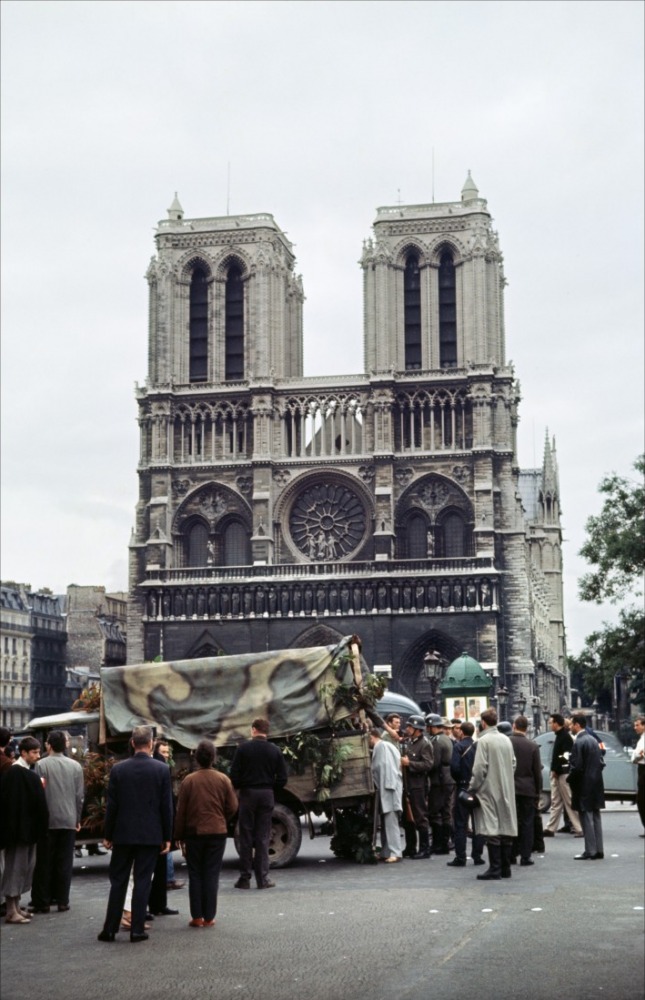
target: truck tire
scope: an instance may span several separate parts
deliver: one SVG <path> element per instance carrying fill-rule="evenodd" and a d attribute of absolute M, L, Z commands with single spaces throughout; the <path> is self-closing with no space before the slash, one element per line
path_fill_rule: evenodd
<path fill-rule="evenodd" d="M 299 851 L 302 839 L 302 829 L 299 819 L 290 808 L 281 804 L 275 804 L 272 816 L 272 828 L 269 849 L 270 868 L 281 868 L 286 867 L 293 862 Z"/>
<path fill-rule="evenodd" d="M 289 807 L 279 803 L 274 806 L 272 817 L 272 827 L 269 848 L 270 868 L 283 868 L 292 863 L 299 851 L 302 839 L 302 830 L 299 819 Z M 235 847 L 239 855 L 239 830 L 236 823 L 234 835 Z"/>

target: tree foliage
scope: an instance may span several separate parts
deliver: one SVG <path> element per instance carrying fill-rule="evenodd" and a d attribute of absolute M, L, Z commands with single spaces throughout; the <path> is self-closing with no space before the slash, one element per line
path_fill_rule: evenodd
<path fill-rule="evenodd" d="M 597 603 L 608 600 L 616 604 L 628 596 L 637 597 L 642 594 L 645 569 L 645 491 L 643 477 L 645 470 L 645 456 L 641 455 L 634 464 L 640 479 L 634 480 L 612 474 L 602 480 L 598 490 L 606 496 L 600 514 L 589 518 L 586 525 L 587 539 L 579 553 L 595 568 L 578 582 L 581 600 Z M 616 623 L 603 622 L 602 627 L 587 636 L 584 647 L 579 656 L 570 658 L 571 673 L 583 682 L 585 695 L 611 702 L 615 676 L 619 674 L 627 678 L 632 702 L 645 708 L 645 686 L 643 682 L 643 667 L 645 659 L 645 617 L 641 600 L 639 605 L 627 605 L 621 609 Z"/>
<path fill-rule="evenodd" d="M 630 593 L 642 591 L 643 574 L 645 570 L 645 489 L 643 477 L 645 470 L 645 455 L 641 455 L 634 463 L 634 467 L 640 475 L 638 481 L 619 476 L 614 473 L 604 478 L 599 485 L 599 493 L 606 495 L 600 515 L 589 517 L 586 524 L 587 539 L 579 553 L 595 568 L 592 572 L 584 575 L 579 582 L 579 590 L 582 600 L 600 603 L 605 599 L 616 603 Z"/>

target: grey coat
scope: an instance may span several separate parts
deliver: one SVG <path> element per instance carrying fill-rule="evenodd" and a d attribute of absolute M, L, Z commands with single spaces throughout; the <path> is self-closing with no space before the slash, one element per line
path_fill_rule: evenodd
<path fill-rule="evenodd" d="M 373 750 L 371 767 L 375 785 L 378 791 L 381 805 L 381 811 L 384 813 L 402 811 L 402 787 L 401 756 L 397 748 L 390 743 L 380 739 L 376 744 Z"/>
<path fill-rule="evenodd" d="M 517 824 L 514 777 L 515 757 L 512 744 L 508 737 L 498 731 L 496 726 L 484 730 L 476 743 L 477 747 L 469 789 L 477 795 L 480 805 L 473 813 L 476 833 L 485 837 L 517 836 Z"/>

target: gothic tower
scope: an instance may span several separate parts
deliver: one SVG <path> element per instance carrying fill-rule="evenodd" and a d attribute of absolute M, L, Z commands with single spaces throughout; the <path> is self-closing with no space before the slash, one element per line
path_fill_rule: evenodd
<path fill-rule="evenodd" d="M 362 253 L 365 373 L 308 379 L 302 376 L 302 287 L 289 241 L 269 214 L 187 220 L 176 198 L 156 233 L 157 250 L 147 274 L 150 287 L 149 372 L 145 386 L 137 390 L 141 433 L 140 494 L 130 553 L 129 662 L 325 643 L 352 632 L 361 635 L 366 662 L 392 672 L 392 687 L 427 702 L 430 693 L 423 667 L 425 653 L 436 650 L 446 662 L 467 650 L 516 696 L 539 706 L 547 687 L 551 711 L 569 697 L 564 659 L 557 470 L 554 446 L 547 447 L 538 500 L 529 512 L 516 452 L 519 387 L 505 356 L 503 260 L 487 206 L 469 175 L 458 202 L 380 208 Z"/>

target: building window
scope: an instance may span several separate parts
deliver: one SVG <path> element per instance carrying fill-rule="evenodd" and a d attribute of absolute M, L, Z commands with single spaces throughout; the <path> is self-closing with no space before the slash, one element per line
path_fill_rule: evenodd
<path fill-rule="evenodd" d="M 187 542 L 187 551 L 186 564 L 191 567 L 202 567 L 207 565 L 207 554 L 208 530 L 205 524 L 199 521 L 191 526 L 188 533 Z"/>
<path fill-rule="evenodd" d="M 408 523 L 407 534 L 407 557 L 413 559 L 425 559 L 427 555 L 427 531 L 425 518 L 416 515 L 411 517 Z"/>
<path fill-rule="evenodd" d="M 421 368 L 421 295 L 419 261 L 416 254 L 409 254 L 406 260 L 404 275 L 404 330 L 405 366 L 406 370 Z"/>
<path fill-rule="evenodd" d="M 438 555 L 442 558 L 462 558 L 471 554 L 470 532 L 461 514 L 454 512 L 450 512 L 443 518 L 437 530 L 436 536 Z"/>
<path fill-rule="evenodd" d="M 248 565 L 250 561 L 249 541 L 246 529 L 240 522 L 235 521 L 229 524 L 225 530 L 223 540 L 223 565 L 227 566 Z"/>
<path fill-rule="evenodd" d="M 456 297 L 456 284 L 454 263 L 451 253 L 446 250 L 441 257 L 439 271 L 439 328 L 440 350 L 440 367 L 445 368 L 457 367 Z"/>
<path fill-rule="evenodd" d="M 190 365 L 189 378 L 190 382 L 202 382 L 207 381 L 208 373 L 208 289 L 207 276 L 204 270 L 196 267 L 192 275 L 190 289 L 190 316 L 189 320 L 190 334 Z"/>
<path fill-rule="evenodd" d="M 231 380 L 244 379 L 244 290 L 241 272 L 237 266 L 233 265 L 229 269 L 226 282 L 225 303 L 225 380 Z"/>

